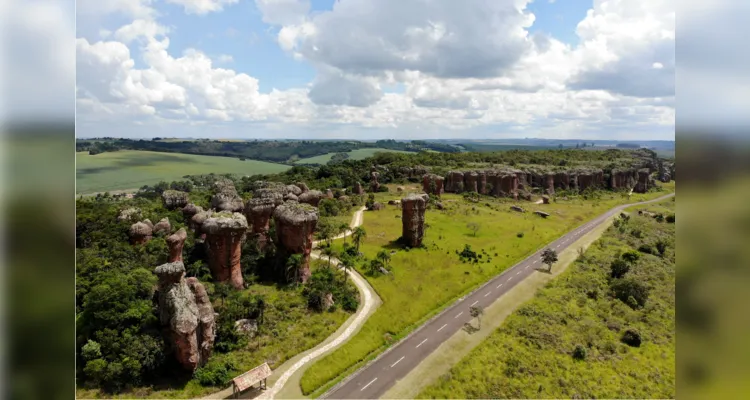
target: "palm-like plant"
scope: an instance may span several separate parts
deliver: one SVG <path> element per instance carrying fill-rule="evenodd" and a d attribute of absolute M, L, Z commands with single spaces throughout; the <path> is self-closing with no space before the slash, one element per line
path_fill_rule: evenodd
<path fill-rule="evenodd" d="M 332 247 L 328 246 L 322 248 L 321 253 L 324 256 L 328 259 L 328 269 L 329 267 L 330 269 L 331 265 L 332 258 L 336 256 L 336 252 L 335 251 Z"/>
<path fill-rule="evenodd" d="M 366 230 L 363 227 L 359 226 L 353 230 L 352 235 L 356 246 L 357 252 L 359 252 L 360 244 L 363 239 L 367 236 Z"/>
<path fill-rule="evenodd" d="M 391 256 L 389 252 L 385 250 L 382 250 L 377 253 L 376 257 L 381 261 L 386 268 L 387 268 L 391 259 Z"/>
<path fill-rule="evenodd" d="M 344 242 L 345 244 L 346 242 L 346 234 L 350 228 L 348 223 L 343 223 L 339 225 L 339 233 L 345 235 L 343 236 Z"/>

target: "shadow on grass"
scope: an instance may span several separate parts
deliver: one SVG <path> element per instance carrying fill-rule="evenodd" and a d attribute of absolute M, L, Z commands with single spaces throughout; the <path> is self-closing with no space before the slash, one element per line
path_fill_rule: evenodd
<path fill-rule="evenodd" d="M 462 329 L 469 334 L 471 334 L 475 333 L 479 331 L 479 328 L 474 327 L 471 323 L 467 322 L 468 323 L 465 323 Z"/>

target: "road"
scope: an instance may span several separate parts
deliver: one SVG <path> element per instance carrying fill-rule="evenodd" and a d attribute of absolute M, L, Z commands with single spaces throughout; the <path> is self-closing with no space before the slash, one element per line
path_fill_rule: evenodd
<path fill-rule="evenodd" d="M 382 354 L 377 359 L 356 372 L 324 394 L 321 398 L 338 399 L 368 399 L 379 398 L 398 380 L 405 376 L 442 343 L 449 338 L 471 320 L 470 307 L 475 306 L 487 307 L 519 282 L 534 273 L 537 268 L 546 269 L 541 263 L 541 254 L 544 248 L 550 248 L 559 253 L 611 216 L 628 207 L 661 201 L 674 195 L 670 194 L 652 200 L 618 206 L 610 210 L 559 238 L 489 281 L 481 287 L 456 302 L 437 316 L 427 322 L 411 334 Z"/>

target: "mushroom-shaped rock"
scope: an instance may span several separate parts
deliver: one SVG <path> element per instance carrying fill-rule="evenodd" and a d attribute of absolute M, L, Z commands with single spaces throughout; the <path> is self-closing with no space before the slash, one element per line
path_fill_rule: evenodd
<path fill-rule="evenodd" d="M 121 221 L 127 221 L 131 222 L 136 221 L 141 218 L 141 210 L 138 208 L 128 208 L 123 210 L 122 210 L 118 216 L 118 220 Z"/>
<path fill-rule="evenodd" d="M 154 225 L 150 219 L 146 219 L 142 221 L 142 222 L 147 225 L 153 230 L 154 229 Z"/>
<path fill-rule="evenodd" d="M 294 254 L 298 254 L 302 255 L 302 261 L 299 267 L 299 278 L 305 283 L 310 275 L 309 262 L 309 258 L 313 242 L 313 233 L 315 229 L 319 218 L 317 209 L 309 204 L 288 202 L 276 208 L 273 216 L 276 228 L 276 241 L 278 249 L 282 256 L 287 257 Z"/>
<path fill-rule="evenodd" d="M 239 213 L 220 212 L 213 214 L 204 221 L 201 227 L 201 232 L 206 234 L 206 241 L 208 245 L 209 265 L 215 280 L 221 282 L 228 282 L 237 289 L 242 289 L 244 285 L 240 264 L 242 239 L 248 227 L 246 217 Z"/>
<path fill-rule="evenodd" d="M 194 215 L 198 214 L 198 213 L 203 211 L 203 208 L 192 203 L 190 203 L 183 207 L 181 211 L 186 220 L 186 221 L 190 221 Z"/>
<path fill-rule="evenodd" d="M 180 191 L 174 190 L 165 190 L 162 194 L 162 198 L 164 206 L 168 209 L 172 210 L 173 209 L 185 207 L 189 201 L 189 197 L 188 193 Z"/>
<path fill-rule="evenodd" d="M 380 175 L 378 171 L 372 171 L 370 175 L 370 188 L 371 192 L 378 192 L 379 188 L 380 188 L 380 184 L 378 180 Z"/>
<path fill-rule="evenodd" d="M 320 201 L 324 196 L 322 192 L 318 190 L 311 190 L 304 192 L 298 197 L 298 201 L 301 203 L 306 203 L 311 205 L 317 207 Z"/>
<path fill-rule="evenodd" d="M 198 322 L 197 335 L 198 346 L 201 358 L 204 362 L 209 358 L 212 350 L 215 338 L 215 317 L 214 310 L 205 287 L 194 276 L 186 279 L 187 284 L 194 295 L 198 311 Z"/>
<path fill-rule="evenodd" d="M 542 198 L 543 204 L 549 204 L 550 202 L 550 197 L 546 195 L 543 195 Z"/>
<path fill-rule="evenodd" d="M 191 218 L 190 224 L 197 233 L 201 233 L 201 228 L 206 219 L 208 219 L 214 212 L 210 210 L 202 210 L 197 213 Z"/>
<path fill-rule="evenodd" d="M 187 233 L 183 227 L 165 239 L 169 248 L 169 262 L 183 261 L 183 257 L 182 254 L 184 243 L 187 238 Z"/>
<path fill-rule="evenodd" d="M 411 247 L 417 247 L 421 246 L 424 234 L 424 227 L 425 213 L 428 197 L 425 195 L 419 195 L 413 194 L 406 197 L 401 200 L 402 218 L 402 236 L 405 242 Z"/>
<path fill-rule="evenodd" d="M 245 212 L 248 222 L 252 227 L 251 231 L 258 241 L 258 244 L 261 249 L 264 249 L 268 241 L 269 222 L 274 210 L 280 204 L 277 204 L 277 199 L 273 197 L 255 197 L 246 202 Z"/>
<path fill-rule="evenodd" d="M 309 189 L 307 185 L 303 182 L 297 182 L 296 185 L 300 190 L 300 194 L 307 192 Z"/>
<path fill-rule="evenodd" d="M 240 198 L 232 181 L 227 179 L 223 179 L 214 183 L 214 187 L 215 193 L 211 201 L 211 206 L 219 211 L 240 212 L 243 210 L 244 206 L 242 199 Z"/>
<path fill-rule="evenodd" d="M 213 309 L 203 286 L 194 278 L 189 278 L 196 281 L 191 286 L 184 277 L 185 271 L 183 263 L 178 261 L 165 264 L 156 267 L 155 272 L 159 279 L 158 297 L 160 321 L 168 333 L 167 340 L 174 349 L 175 356 L 179 362 L 185 369 L 192 371 L 205 364 L 211 351 L 213 344 L 214 319 Z M 208 314 L 210 307 L 210 317 Z"/>
<path fill-rule="evenodd" d="M 423 186 L 423 191 L 429 194 L 439 196 L 443 193 L 444 189 L 444 177 L 434 174 L 427 174 L 423 176 L 422 184 Z"/>
<path fill-rule="evenodd" d="M 370 210 L 374 211 L 378 211 L 384 209 L 385 207 L 382 203 L 378 202 L 374 202 L 371 207 Z"/>
<path fill-rule="evenodd" d="M 152 237 L 153 232 L 152 227 L 147 224 L 143 222 L 137 222 L 130 226 L 129 236 L 132 244 L 142 244 L 148 242 Z"/>
<path fill-rule="evenodd" d="M 168 219 L 168 218 L 165 217 L 160 220 L 155 226 L 154 224 L 153 233 L 155 235 L 160 235 L 158 236 L 169 234 L 171 230 L 171 225 Z"/>
<path fill-rule="evenodd" d="M 325 197 L 329 199 L 333 199 L 334 197 L 333 191 L 331 189 L 327 189 L 326 192 Z"/>
<path fill-rule="evenodd" d="M 519 206 L 515 205 L 514 205 L 510 207 L 510 209 L 517 212 L 521 212 L 521 213 L 525 212 L 525 210 Z"/>

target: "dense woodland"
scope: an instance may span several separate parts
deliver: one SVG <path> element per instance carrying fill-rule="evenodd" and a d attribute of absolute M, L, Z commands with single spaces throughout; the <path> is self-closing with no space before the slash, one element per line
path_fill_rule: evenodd
<path fill-rule="evenodd" d="M 187 141 L 169 141 L 156 138 L 149 140 L 138 140 L 115 138 L 100 138 L 102 139 L 76 140 L 76 151 L 88 151 L 91 155 L 121 150 L 136 150 L 179 153 L 216 156 L 235 157 L 242 159 L 252 159 L 280 163 L 290 163 L 300 159 L 331 153 L 345 153 L 356 149 L 373 148 L 382 148 L 394 150 L 417 152 L 427 150 L 442 152 L 457 152 L 461 150 L 457 147 L 452 145 L 420 141 L 403 142 L 392 140 L 381 140 L 374 142 L 344 141 L 233 141 L 197 140 Z"/>

